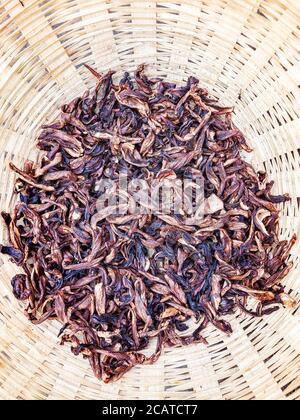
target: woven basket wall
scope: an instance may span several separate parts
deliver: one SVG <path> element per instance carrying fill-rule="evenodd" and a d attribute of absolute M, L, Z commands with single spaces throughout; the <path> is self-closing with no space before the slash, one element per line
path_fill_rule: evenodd
<path fill-rule="evenodd" d="M 0 0 L 0 209 L 8 212 L 14 204 L 13 187 L 14 178 L 7 165 L 11 159 L 20 167 L 26 158 L 36 159 L 35 138 L 40 125 L 46 120 L 51 120 L 61 105 L 93 86 L 95 81 L 82 64 L 87 63 L 102 71 L 112 68 L 118 71 L 117 77 L 125 70 L 133 70 L 141 62 L 149 63 L 148 73 L 165 77 L 173 81 L 182 82 L 191 74 L 199 77 L 203 85 L 224 104 L 235 104 L 235 122 L 246 135 L 254 148 L 253 161 L 255 167 L 267 170 L 276 183 L 276 192 L 289 192 L 293 199 L 282 207 L 282 236 L 289 237 L 300 228 L 300 155 L 299 34 L 300 12 L 298 0 L 194 0 L 160 1 L 110 0 Z M 210 346 L 196 345 L 185 348 L 167 349 L 154 366 L 137 366 L 115 384 L 105 385 L 95 379 L 87 362 L 72 355 L 69 349 L 58 345 L 58 324 L 49 322 L 39 326 L 31 326 L 23 314 L 23 306 L 14 299 L 10 287 L 10 279 L 18 270 L 5 258 L 0 258 L 0 399 L 101 399 L 150 398 L 167 399 L 300 399 L 300 272 L 299 241 L 293 250 L 294 269 L 285 280 L 286 289 L 297 301 L 297 308 L 282 310 L 264 319 L 254 319 L 236 314 L 233 318 L 234 333 L 229 337 L 210 327 L 205 333 Z M 7 240 L 6 234 L 1 227 L 0 242 Z"/>

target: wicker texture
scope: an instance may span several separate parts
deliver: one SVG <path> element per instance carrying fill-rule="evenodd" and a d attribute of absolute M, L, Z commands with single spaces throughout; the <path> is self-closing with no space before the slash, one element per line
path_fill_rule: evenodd
<path fill-rule="evenodd" d="M 160 1 L 110 0 L 23 0 L 24 6 L 17 0 L 0 0 L 0 209 L 9 212 L 15 201 L 13 194 L 13 174 L 7 169 L 10 160 L 21 166 L 25 158 L 37 159 L 34 140 L 41 122 L 52 119 L 61 105 L 94 85 L 94 80 L 82 64 L 87 63 L 102 71 L 114 68 L 119 76 L 123 70 L 132 70 L 141 62 L 149 63 L 148 72 L 180 83 L 192 74 L 200 78 L 201 84 L 225 104 L 235 104 L 235 123 L 247 136 L 255 151 L 252 158 L 255 167 L 267 170 L 276 183 L 277 192 L 290 192 L 292 201 L 282 206 L 282 235 L 287 238 L 300 227 L 300 183 L 299 54 L 299 34 L 300 12 L 298 0 L 194 0 Z M 58 346 L 58 324 L 49 322 L 39 326 L 32 326 L 23 315 L 22 306 L 12 296 L 9 280 L 18 270 L 7 258 L 0 258 L 0 399 L 121 399 L 125 398 L 240 399 L 300 399 L 300 275 L 299 240 L 293 250 L 294 269 L 285 280 L 286 289 L 297 301 L 297 308 L 278 311 L 265 319 L 254 319 L 236 314 L 232 321 L 234 333 L 229 337 L 211 327 L 205 333 L 210 346 L 196 345 L 185 348 L 167 349 L 154 366 L 137 366 L 115 384 L 105 385 L 95 380 L 87 362 L 72 355 L 67 347 Z M 1 227 L 0 241 L 7 240 L 6 234 Z"/>

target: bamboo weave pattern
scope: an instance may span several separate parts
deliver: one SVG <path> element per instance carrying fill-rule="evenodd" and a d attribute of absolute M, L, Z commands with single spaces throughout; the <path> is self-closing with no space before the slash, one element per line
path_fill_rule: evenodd
<path fill-rule="evenodd" d="M 96 0 L 0 0 L 0 209 L 8 212 L 16 202 L 13 193 L 14 174 L 7 168 L 10 160 L 20 167 L 25 159 L 36 159 L 35 139 L 41 123 L 52 120 L 61 105 L 94 86 L 95 81 L 82 64 L 87 63 L 100 71 L 117 70 L 116 78 L 125 70 L 132 71 L 142 62 L 148 63 L 147 73 L 178 82 L 185 81 L 189 75 L 198 76 L 201 84 L 226 105 L 235 104 L 235 123 L 247 137 L 254 150 L 252 161 L 257 168 L 264 169 L 275 182 L 275 193 L 289 192 L 293 200 L 282 205 L 281 232 L 285 239 L 300 231 L 300 139 L 300 98 L 298 86 L 300 82 L 299 37 L 300 9 L 298 0 L 181 0 L 176 1 Z M 10 279 L 18 270 L 8 259 L 0 256 L 0 399 L 124 399 L 128 398 L 187 399 L 300 399 L 300 271 L 299 256 L 300 246 L 298 241 L 291 256 L 295 263 L 293 270 L 284 281 L 286 290 L 297 302 L 296 308 L 281 310 L 262 320 L 236 314 L 231 322 L 235 332 L 229 337 L 211 327 L 204 333 L 210 346 L 196 345 L 184 348 L 167 349 L 155 365 L 135 367 L 117 383 L 106 385 L 95 380 L 87 362 L 70 354 L 70 349 L 58 346 L 58 324 L 49 322 L 39 326 L 32 326 L 23 315 L 22 305 L 11 294 Z M 0 243 L 8 239 L 1 225 Z"/>

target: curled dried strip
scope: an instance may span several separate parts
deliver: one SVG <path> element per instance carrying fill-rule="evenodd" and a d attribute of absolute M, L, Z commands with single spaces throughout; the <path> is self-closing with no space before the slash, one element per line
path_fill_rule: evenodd
<path fill-rule="evenodd" d="M 294 235 L 290 241 L 280 241 L 278 237 L 279 212 L 275 205 L 290 200 L 288 195 L 272 195 L 273 182 L 267 182 L 265 173 L 256 171 L 242 158 L 241 151 L 251 151 L 243 135 L 232 123 L 233 107 L 222 107 L 200 86 L 193 76 L 181 87 L 157 78 L 148 79 L 144 65 L 139 66 L 133 78 L 126 72 L 118 85 L 112 82 L 113 71 L 101 74 L 87 66 L 97 80 L 96 88 L 62 107 L 61 115 L 54 123 L 43 126 L 37 145 L 44 153 L 38 165 L 26 161 L 22 171 L 12 164 L 11 169 L 17 174 L 16 191 L 21 199 L 11 214 L 2 213 L 9 235 L 9 245 L 1 246 L 0 250 L 25 271 L 12 279 L 13 292 L 17 299 L 27 301 L 26 314 L 34 325 L 55 318 L 63 324 L 60 333 L 61 343 L 70 342 L 73 353 L 88 358 L 95 375 L 105 382 L 115 381 L 136 364 L 155 363 L 164 346 L 187 345 L 193 343 L 207 343 L 201 334 L 209 323 L 227 334 L 233 330 L 224 317 L 238 310 L 254 316 L 268 315 L 278 309 L 278 305 L 292 307 L 296 302 L 284 292 L 281 282 L 291 268 L 290 251 L 296 240 Z M 104 209 L 95 216 L 98 194 L 97 183 L 104 177 L 116 180 L 126 170 L 130 178 L 152 180 L 155 189 L 161 180 L 189 179 L 192 187 L 197 179 L 204 179 L 204 219 L 188 224 L 184 215 L 150 214 L 142 215 L 113 215 L 113 208 Z M 149 358 L 142 354 L 151 340 L 157 339 L 156 351 Z M 190 319 L 197 323 L 195 332 L 187 333 Z M 247 304 L 249 299 L 257 301 L 256 310 L 249 310 Z M 145 199 L 141 205 L 151 210 Z M 126 198 L 134 205 L 132 197 L 128 194 Z"/>

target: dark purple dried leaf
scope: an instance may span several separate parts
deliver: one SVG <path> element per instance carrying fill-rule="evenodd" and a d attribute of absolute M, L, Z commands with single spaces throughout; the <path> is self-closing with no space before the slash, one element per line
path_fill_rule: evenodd
<path fill-rule="evenodd" d="M 197 79 L 190 77 L 184 86 L 146 77 L 144 65 L 139 66 L 133 78 L 126 72 L 118 86 L 112 82 L 113 71 L 102 74 L 85 65 L 97 80 L 96 88 L 63 106 L 59 120 L 44 126 L 38 140 L 38 147 L 45 152 L 38 164 L 26 160 L 23 171 L 11 164 L 11 168 L 17 173 L 16 192 L 20 192 L 20 201 L 11 213 L 1 213 L 8 231 L 9 245 L 0 247 L 0 252 L 9 257 L 25 271 L 12 279 L 13 292 L 17 299 L 28 300 L 26 314 L 32 323 L 38 324 L 50 319 L 59 320 L 63 325 L 60 331 L 61 343 L 70 343 L 72 352 L 87 357 L 96 376 L 106 383 L 116 381 L 135 365 L 155 363 L 164 346 L 187 345 L 194 343 L 208 344 L 201 334 L 209 323 L 226 333 L 232 332 L 231 325 L 222 318 L 238 310 L 256 317 L 272 314 L 281 305 L 292 308 L 295 301 L 285 293 L 281 281 L 292 268 L 289 258 L 297 236 L 288 241 L 279 241 L 279 213 L 275 203 L 285 203 L 289 195 L 272 195 L 273 182 L 266 182 L 266 173 L 258 172 L 242 158 L 241 150 L 251 151 L 243 135 L 232 123 L 233 107 L 222 107 L 201 88 Z M 114 180 L 126 171 L 129 177 L 152 181 L 158 191 L 163 181 L 188 179 L 191 186 L 197 180 L 204 180 L 204 218 L 189 220 L 182 214 L 128 214 L 129 204 L 121 204 L 119 214 L 115 214 L 115 207 L 110 205 L 97 213 L 98 184 L 104 177 Z M 141 353 L 155 336 L 158 343 L 155 351 L 149 358 Z M 197 323 L 194 332 L 183 336 L 192 317 Z M 255 310 L 246 309 L 250 297 L 258 302 Z M 142 205 L 149 209 L 145 196 Z M 116 194 L 116 188 L 111 188 L 109 194 Z M 133 198 L 128 194 L 129 202 L 133 205 Z"/>

